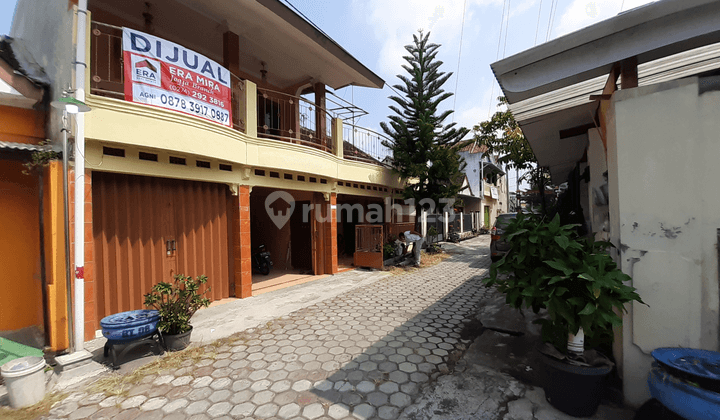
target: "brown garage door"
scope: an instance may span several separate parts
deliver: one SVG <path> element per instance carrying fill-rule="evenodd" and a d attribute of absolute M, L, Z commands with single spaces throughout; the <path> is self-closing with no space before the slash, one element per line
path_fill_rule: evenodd
<path fill-rule="evenodd" d="M 228 211 L 229 191 L 227 185 L 108 173 L 93 172 L 93 223 L 97 284 L 96 296 L 98 319 L 114 313 L 144 308 L 143 297 L 158 281 L 171 281 L 173 274 L 207 275 L 212 289 L 209 297 L 213 300 L 229 297 Z"/>

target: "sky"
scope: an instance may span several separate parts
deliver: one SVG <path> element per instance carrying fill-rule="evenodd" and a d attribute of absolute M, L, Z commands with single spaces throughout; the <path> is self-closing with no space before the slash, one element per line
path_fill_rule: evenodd
<path fill-rule="evenodd" d="M 404 73 L 402 56 L 406 54 L 404 46 L 411 43 L 413 35 L 420 29 L 430 33 L 430 41 L 440 45 L 438 59 L 442 61 L 441 71 L 454 73 L 442 88 L 456 94 L 441 105 L 441 109 L 452 109 L 456 111 L 446 121 L 470 128 L 487 119 L 496 111 L 496 99 L 501 93 L 490 68 L 491 63 L 611 17 L 619 13 L 652 2 L 648 0 L 300 0 L 281 0 L 296 8 L 307 18 L 390 85 L 398 84 L 397 74 Z M 395 94 L 388 85 L 384 89 L 356 88 L 343 88 L 334 93 L 370 113 L 357 120 L 356 124 L 380 132 L 380 121 L 386 121 L 390 113 L 388 96 Z M 0 0 L 0 34 L 8 34 L 16 0 Z M 514 186 L 515 173 L 510 173 L 510 185 Z"/>

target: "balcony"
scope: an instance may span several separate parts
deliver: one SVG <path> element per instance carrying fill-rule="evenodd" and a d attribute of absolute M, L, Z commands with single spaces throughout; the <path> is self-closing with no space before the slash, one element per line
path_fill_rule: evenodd
<path fill-rule="evenodd" d="M 328 110 L 303 96 L 292 95 L 265 87 L 257 86 L 257 96 L 248 97 L 247 84 L 251 82 L 231 73 L 232 101 L 232 128 L 245 134 L 249 133 L 246 117 L 255 113 L 247 110 L 256 110 L 257 138 L 276 140 L 310 147 L 349 160 L 380 165 L 385 157 L 391 154 L 390 150 L 381 144 L 386 137 L 371 130 L 350 124 L 344 124 L 340 116 L 347 116 L 339 109 Z M 90 93 L 94 95 L 125 100 L 122 40 L 122 27 L 94 21 L 91 23 L 90 62 Z"/>

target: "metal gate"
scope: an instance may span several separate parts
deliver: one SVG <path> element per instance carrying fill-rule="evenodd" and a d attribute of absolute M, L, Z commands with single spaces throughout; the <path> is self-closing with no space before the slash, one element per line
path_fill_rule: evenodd
<path fill-rule="evenodd" d="M 114 313 L 144 308 L 143 296 L 155 284 L 161 281 L 171 281 L 173 274 L 206 275 L 212 290 L 207 296 L 213 300 L 229 297 L 228 201 L 230 197 L 227 185 L 98 172 L 93 172 L 93 227 L 96 268 L 96 286 L 97 320 Z"/>

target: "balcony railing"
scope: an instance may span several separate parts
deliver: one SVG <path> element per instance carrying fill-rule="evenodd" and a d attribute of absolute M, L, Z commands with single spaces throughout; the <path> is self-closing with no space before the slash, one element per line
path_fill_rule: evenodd
<path fill-rule="evenodd" d="M 257 98 L 247 98 L 246 81 L 231 73 L 232 111 L 233 128 L 242 132 L 247 132 L 247 107 L 256 107 L 257 115 L 258 137 L 274 139 L 308 146 L 331 153 L 335 153 L 335 140 L 333 136 L 333 121 L 337 116 L 335 112 L 331 112 L 302 97 L 257 87 Z M 91 41 L 90 90 L 92 94 L 120 99 L 125 99 L 124 90 L 124 69 L 122 43 L 122 27 L 92 21 L 91 28 Z M 346 159 L 380 164 L 386 156 L 391 155 L 391 150 L 381 144 L 387 137 L 371 130 L 345 123 L 343 127 L 343 154 Z"/>
<path fill-rule="evenodd" d="M 346 159 L 361 161 L 372 163 L 380 163 L 388 156 L 392 156 L 392 151 L 381 143 L 384 140 L 390 141 L 387 137 L 369 129 L 348 124 L 343 124 L 343 154 Z"/>
<path fill-rule="evenodd" d="M 313 103 L 301 97 L 258 87 L 257 107 L 258 119 L 258 136 L 301 144 L 312 147 L 332 153 L 334 149 L 332 137 L 332 116 L 325 110 Z"/>

